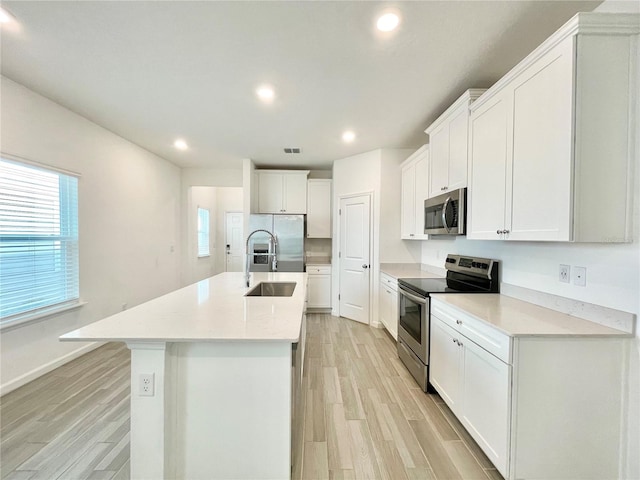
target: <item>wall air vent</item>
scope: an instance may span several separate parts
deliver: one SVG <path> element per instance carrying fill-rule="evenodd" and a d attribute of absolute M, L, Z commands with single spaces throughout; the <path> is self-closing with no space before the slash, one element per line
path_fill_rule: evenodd
<path fill-rule="evenodd" d="M 299 154 L 301 153 L 301 149 L 299 148 L 295 148 L 289 147 L 291 148 L 284 148 L 284 152 L 288 154 Z"/>

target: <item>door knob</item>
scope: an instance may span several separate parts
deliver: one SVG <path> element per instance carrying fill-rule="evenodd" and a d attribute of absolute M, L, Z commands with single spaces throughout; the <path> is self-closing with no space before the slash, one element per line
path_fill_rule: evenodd
<path fill-rule="evenodd" d="M 362 267 L 364 269 L 366 269 L 370 267 L 366 264 L 363 264 Z"/>

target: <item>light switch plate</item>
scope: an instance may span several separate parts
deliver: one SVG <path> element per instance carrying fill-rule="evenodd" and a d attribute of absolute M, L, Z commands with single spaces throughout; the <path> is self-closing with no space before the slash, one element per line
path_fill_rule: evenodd
<path fill-rule="evenodd" d="M 582 267 L 577 266 L 573 267 L 574 275 L 573 274 L 574 281 L 574 285 L 579 286 L 586 286 L 586 267 Z"/>

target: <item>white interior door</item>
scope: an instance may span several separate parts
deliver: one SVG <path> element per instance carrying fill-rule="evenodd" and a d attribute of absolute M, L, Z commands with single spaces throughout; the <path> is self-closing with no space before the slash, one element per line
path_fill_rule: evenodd
<path fill-rule="evenodd" d="M 340 199 L 340 237 L 339 300 L 340 315 L 364 323 L 369 323 L 370 270 L 370 195 L 359 196 Z"/>
<path fill-rule="evenodd" d="M 243 271 L 243 258 L 244 254 L 243 235 L 243 212 L 225 212 L 225 237 L 226 259 L 226 266 L 225 270 L 229 272 L 238 272 Z"/>

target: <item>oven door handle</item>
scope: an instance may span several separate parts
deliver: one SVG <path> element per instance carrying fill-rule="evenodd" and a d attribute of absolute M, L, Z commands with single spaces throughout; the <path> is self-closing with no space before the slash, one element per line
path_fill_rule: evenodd
<path fill-rule="evenodd" d="M 420 297 L 408 292 L 408 291 L 399 286 L 400 293 L 408 298 L 413 301 L 420 304 L 426 305 L 428 303 L 427 302 L 426 298 Z"/>

